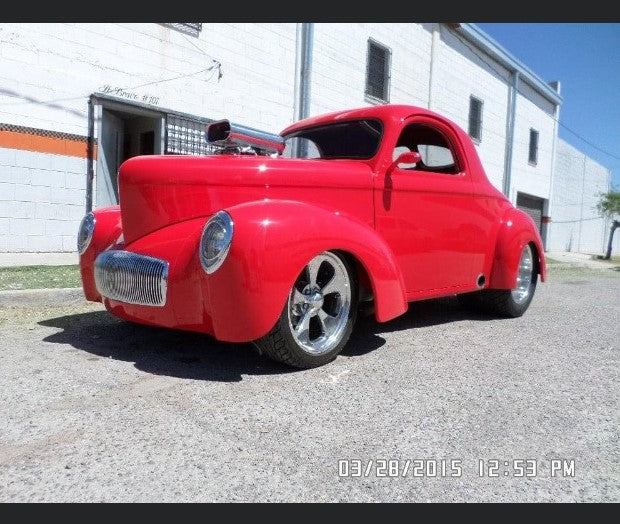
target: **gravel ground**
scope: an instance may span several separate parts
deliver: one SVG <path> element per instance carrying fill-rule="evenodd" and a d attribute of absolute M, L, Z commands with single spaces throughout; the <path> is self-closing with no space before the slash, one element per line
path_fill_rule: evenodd
<path fill-rule="evenodd" d="M 530 310 L 520 319 L 500 320 L 462 310 L 453 298 L 412 304 L 407 314 L 385 325 L 362 320 L 342 356 L 323 368 L 295 372 L 257 356 L 251 345 L 225 345 L 202 336 L 134 325 L 114 319 L 97 304 L 45 309 L 0 309 L 0 501 L 620 501 L 619 405 L 620 274 L 585 271 L 558 271 L 548 284 L 540 285 Z M 515 459 L 537 460 L 537 477 L 515 478 L 503 462 Z M 432 474 L 432 464 L 447 460 L 446 476 L 414 477 L 418 458 Z M 499 477 L 478 476 L 478 459 L 500 459 Z M 550 475 L 552 459 L 574 460 L 574 476 Z M 398 477 L 382 477 L 381 459 L 391 459 Z M 362 461 L 349 463 L 349 476 L 339 476 L 338 459 Z M 462 476 L 452 477 L 455 472 L 453 460 L 460 461 Z M 350 476 L 361 463 L 362 477 Z"/>

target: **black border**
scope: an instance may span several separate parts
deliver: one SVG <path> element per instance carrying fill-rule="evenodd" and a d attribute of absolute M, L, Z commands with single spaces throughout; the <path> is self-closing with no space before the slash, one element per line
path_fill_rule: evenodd
<path fill-rule="evenodd" d="M 200 21 L 204 24 L 218 22 L 454 22 L 620 22 L 620 10 L 614 8 L 613 2 L 598 0 L 590 0 L 585 7 L 581 2 L 557 3 L 523 0 L 516 2 L 466 2 L 454 0 L 445 0 L 441 2 L 406 2 L 391 0 L 376 5 L 320 0 L 309 2 L 295 2 L 280 0 L 249 2 L 240 5 L 230 2 L 221 3 L 193 1 L 176 2 L 172 5 L 168 3 L 143 3 L 114 0 L 107 0 L 101 3 L 51 2 L 41 3 L 35 7 L 29 3 L 12 3 L 3 7 L 0 22 L 175 22 Z"/>

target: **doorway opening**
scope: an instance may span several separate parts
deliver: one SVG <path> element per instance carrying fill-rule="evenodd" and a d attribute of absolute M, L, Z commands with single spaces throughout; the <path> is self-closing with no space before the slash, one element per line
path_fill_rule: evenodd
<path fill-rule="evenodd" d="M 158 112 L 145 110 L 127 104 L 107 102 L 99 106 L 98 151 L 97 167 L 96 202 L 98 207 L 119 204 L 118 187 L 118 170 L 124 161 L 135 156 L 161 154 L 163 149 L 163 125 L 164 115 Z"/>

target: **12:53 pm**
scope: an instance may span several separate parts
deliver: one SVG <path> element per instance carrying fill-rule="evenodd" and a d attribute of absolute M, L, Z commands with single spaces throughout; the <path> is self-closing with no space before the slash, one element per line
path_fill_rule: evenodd
<path fill-rule="evenodd" d="M 517 477 L 532 478 L 537 476 L 538 470 L 538 465 L 536 459 L 511 459 L 507 460 L 495 459 L 478 459 L 478 468 L 477 472 L 479 477 Z"/>

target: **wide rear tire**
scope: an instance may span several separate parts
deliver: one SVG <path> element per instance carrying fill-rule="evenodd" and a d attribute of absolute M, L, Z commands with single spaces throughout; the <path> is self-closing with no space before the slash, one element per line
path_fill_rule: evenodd
<path fill-rule="evenodd" d="M 538 272 L 531 245 L 527 244 L 523 249 L 519 263 L 517 285 L 513 290 L 484 290 L 476 292 L 456 295 L 460 304 L 467 308 L 480 310 L 503 317 L 514 318 L 522 316 L 529 307 L 536 289 L 538 277 Z"/>

